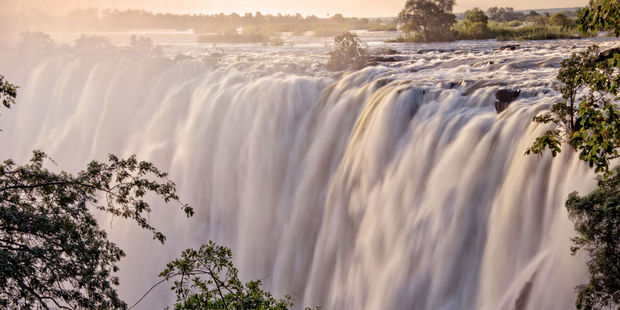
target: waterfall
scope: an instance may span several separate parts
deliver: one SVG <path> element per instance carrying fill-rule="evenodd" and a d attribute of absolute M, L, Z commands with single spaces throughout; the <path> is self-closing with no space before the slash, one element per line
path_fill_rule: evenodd
<path fill-rule="evenodd" d="M 164 246 L 152 241 L 149 233 L 139 230 L 132 223 L 99 214 L 100 224 L 108 229 L 111 239 L 128 253 L 120 272 L 120 294 L 129 304 L 138 299 L 157 279 L 157 274 L 186 247 L 197 247 L 210 239 L 230 247 L 243 280 L 261 279 L 276 296 L 292 295 L 297 306 L 321 306 L 325 309 L 567 309 L 574 306 L 574 287 L 587 279 L 586 257 L 569 255 L 570 239 L 575 233 L 564 208 L 564 199 L 573 191 L 587 192 L 595 188 L 594 174 L 569 151 L 553 157 L 524 156 L 524 152 L 548 127 L 531 123 L 533 117 L 561 98 L 554 88 L 559 62 L 575 44 L 586 45 L 583 41 L 563 41 L 525 44 L 517 51 L 498 51 L 496 42 L 464 43 L 455 50 L 440 49 L 449 45 L 432 45 L 428 52 L 413 44 L 399 49 L 403 61 L 341 74 L 327 74 L 315 63 L 324 58 L 320 53 L 304 58 L 302 46 L 276 54 L 259 50 L 232 56 L 215 68 L 197 58 L 144 58 L 131 53 L 81 52 L 66 48 L 35 57 L 6 52 L 0 54 L 0 72 L 20 87 L 17 104 L 0 116 L 0 156 L 25 162 L 33 149 L 44 150 L 59 164 L 54 169 L 76 171 L 93 159 L 104 160 L 108 152 L 152 161 L 176 182 L 182 200 L 193 206 L 197 214 L 189 220 L 175 208 L 155 207 L 149 221 L 169 238 Z M 493 107 L 495 91 L 503 87 L 521 88 L 521 97 L 499 116 Z M 162 308 L 175 300 L 166 286 L 159 288 L 137 308 Z"/>

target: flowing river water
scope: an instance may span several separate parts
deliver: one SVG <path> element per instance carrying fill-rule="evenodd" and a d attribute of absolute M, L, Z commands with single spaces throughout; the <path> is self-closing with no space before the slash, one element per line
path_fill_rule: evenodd
<path fill-rule="evenodd" d="M 585 193 L 595 188 L 594 174 L 569 151 L 555 157 L 524 156 L 524 152 L 548 127 L 531 123 L 533 117 L 560 99 L 555 78 L 561 59 L 593 43 L 608 47 L 618 43 L 610 39 L 522 42 L 516 50 L 501 50 L 502 42 L 488 41 L 435 44 L 390 44 L 371 42 L 371 50 L 393 48 L 389 60 L 356 72 L 332 73 L 324 70 L 328 49 L 322 41 L 304 40 L 291 46 L 225 45 L 216 48 L 222 57 L 215 63 L 212 45 L 186 44 L 165 45 L 163 58 L 121 48 L 110 50 L 29 47 L 5 48 L 0 54 L 0 72 L 20 87 L 17 104 L 10 110 L 3 110 L 0 120 L 0 156 L 24 162 L 35 148 L 47 152 L 63 170 L 77 171 L 92 159 L 105 160 L 107 154 L 136 155 L 171 173 L 183 200 L 193 206 L 197 214 L 188 220 L 176 207 L 155 206 L 149 221 L 167 235 L 168 241 L 163 247 L 129 222 L 100 215 L 100 222 L 127 255 L 120 267 L 120 294 L 130 305 L 157 281 L 157 274 L 184 249 L 212 240 L 231 247 L 243 280 L 261 279 L 276 296 L 293 295 L 297 306 L 321 306 L 326 309 L 564 309 L 574 307 L 574 286 L 587 281 L 586 257 L 568 253 L 574 231 L 563 204 L 570 191 Z M 139 309 L 161 308 L 175 301 L 167 287 L 159 287 L 139 305 Z M 521 90 L 521 96 L 498 116 L 494 108 L 495 92 L 504 87 Z"/>

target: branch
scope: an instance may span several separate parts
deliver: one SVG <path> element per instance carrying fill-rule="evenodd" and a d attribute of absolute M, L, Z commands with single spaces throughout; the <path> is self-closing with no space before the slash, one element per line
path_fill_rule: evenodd
<path fill-rule="evenodd" d="M 166 280 L 168 279 L 164 279 L 160 281 L 152 286 L 137 302 L 127 309 L 130 310 L 133 308 L 143 300 L 152 290 L 164 282 L 168 281 Z"/>
<path fill-rule="evenodd" d="M 104 191 L 106 191 L 102 189 L 92 185 L 78 182 L 58 181 L 56 182 L 52 182 L 44 183 L 29 185 L 16 185 L 0 188 L 0 192 L 2 192 L 15 189 L 32 189 L 41 187 L 56 186 L 78 185 L 79 186 L 87 187 L 98 190 Z"/>
<path fill-rule="evenodd" d="M 227 289 L 232 293 L 223 283 L 222 284 L 218 277 L 214 275 L 211 269 L 207 266 L 208 273 L 212 278 L 213 279 L 217 289 L 218 293 L 220 296 L 223 302 L 226 306 L 226 308 L 228 308 L 228 304 L 227 304 L 222 292 L 220 288 L 220 285 Z M 233 293 L 234 296 L 236 297 L 237 296 Z"/>

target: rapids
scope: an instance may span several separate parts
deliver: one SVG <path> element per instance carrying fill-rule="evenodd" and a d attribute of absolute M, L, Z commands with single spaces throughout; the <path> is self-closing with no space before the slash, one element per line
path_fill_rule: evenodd
<path fill-rule="evenodd" d="M 169 237 L 164 247 L 130 223 L 100 215 L 100 223 L 109 229 L 111 239 L 127 252 L 120 271 L 120 295 L 131 305 L 157 280 L 157 274 L 186 247 L 196 247 L 210 239 L 231 247 L 243 280 L 261 279 L 276 296 L 293 295 L 297 306 L 321 306 L 326 309 L 562 309 L 574 307 L 574 287 L 587 279 L 586 257 L 569 255 L 570 239 L 574 232 L 562 202 L 574 190 L 584 193 L 595 188 L 594 174 L 570 152 L 561 153 L 557 158 L 524 156 L 524 151 L 547 127 L 531 123 L 532 117 L 560 99 L 555 80 L 561 59 L 593 42 L 589 40 L 525 42 L 516 50 L 500 50 L 501 43 L 490 41 L 422 45 L 371 43 L 373 49 L 389 47 L 398 51 L 395 60 L 354 72 L 328 73 L 321 65 L 327 58 L 325 44 L 308 42 L 285 47 L 223 46 L 219 64 L 204 62 L 205 46 L 193 44 L 164 46 L 164 57 L 148 57 L 122 48 L 112 51 L 78 50 L 70 47 L 5 49 L 0 54 L 0 72 L 20 87 L 15 108 L 1 111 L 0 157 L 26 161 L 34 148 L 48 152 L 61 169 L 76 171 L 92 159 L 104 160 L 109 152 L 126 156 L 134 153 L 171 174 L 183 200 L 193 206 L 197 214 L 189 220 L 174 207 L 155 207 L 149 220 Z M 522 90 L 521 96 L 498 116 L 493 106 L 495 91 L 504 86 Z M 160 287 L 136 308 L 153 309 L 172 304 L 174 298 L 167 287 Z M 609 47 L 615 42 L 599 38 L 595 43 Z"/>

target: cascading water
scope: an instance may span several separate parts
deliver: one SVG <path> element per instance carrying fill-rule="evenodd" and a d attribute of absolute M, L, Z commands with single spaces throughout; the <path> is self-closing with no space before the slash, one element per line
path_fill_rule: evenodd
<path fill-rule="evenodd" d="M 496 41 L 439 45 L 397 45 L 399 61 L 341 75 L 325 73 L 316 63 L 324 61 L 325 47 L 311 45 L 282 48 L 228 48 L 226 60 L 213 68 L 198 59 L 143 58 L 129 52 L 90 52 L 61 49 L 41 55 L 5 52 L 0 55 L 0 72 L 20 87 L 17 106 L 2 113 L 0 140 L 2 158 L 27 159 L 32 149 L 45 150 L 63 169 L 76 170 L 92 159 L 105 159 L 105 154 L 136 155 L 171 173 L 183 199 L 194 207 L 198 214 L 189 220 L 174 208 L 156 208 L 149 220 L 169 237 L 165 247 L 150 240 L 148 233 L 118 219 L 100 218 L 114 239 L 128 254 L 121 267 L 121 296 L 131 304 L 155 282 L 158 272 L 185 247 L 196 247 L 210 239 L 231 247 L 243 279 L 260 279 L 277 295 L 291 294 L 299 307 L 317 305 L 329 309 L 569 309 L 574 303 L 574 286 L 586 280 L 585 257 L 569 255 L 570 238 L 574 233 L 562 203 L 571 190 L 586 192 L 594 188 L 593 174 L 569 151 L 555 159 L 522 155 L 545 127 L 531 123 L 532 117 L 559 99 L 554 80 L 561 59 L 571 51 L 586 46 L 590 41 L 563 41 L 522 44 L 519 50 L 498 50 Z M 495 91 L 504 86 L 522 89 L 521 97 L 498 116 L 493 107 Z M 160 308 L 173 302 L 169 291 L 162 286 L 137 307 L 143 309 Z M 604 46 L 614 44 L 603 40 L 596 42 Z"/>

